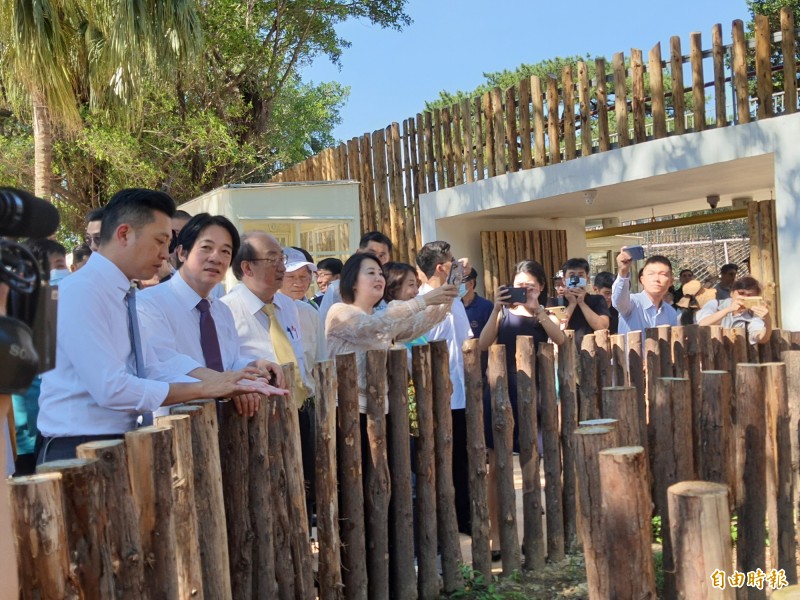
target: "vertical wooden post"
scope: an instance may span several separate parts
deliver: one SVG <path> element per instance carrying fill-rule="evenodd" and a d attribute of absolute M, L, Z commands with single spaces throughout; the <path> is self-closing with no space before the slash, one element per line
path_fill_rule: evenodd
<path fill-rule="evenodd" d="M 198 527 L 198 537 L 204 599 L 219 598 L 226 600 L 231 599 L 231 588 L 225 514 L 221 474 L 216 401 L 209 400 L 186 406 L 181 406 L 171 409 L 171 414 L 190 416 L 192 454 L 194 461 L 194 498 Z"/>
<path fill-rule="evenodd" d="M 69 550 L 61 498 L 61 476 L 58 472 L 26 476 L 8 480 L 12 523 L 15 541 L 20 588 L 19 597 L 23 600 L 55 600 L 80 597 L 70 572 Z M 7 590 L 9 599 L 14 595 L 14 590 Z"/>
<path fill-rule="evenodd" d="M 437 560 L 437 514 L 435 445 L 433 415 L 431 350 L 429 345 L 412 347 L 412 372 L 415 391 L 419 426 L 419 436 L 417 440 L 416 472 L 417 478 L 418 552 L 418 597 L 423 598 L 437 597 L 439 593 L 439 578 Z"/>
<path fill-rule="evenodd" d="M 388 461 L 386 443 L 386 422 L 385 418 L 387 385 L 386 374 L 387 356 L 385 350 L 373 350 L 366 353 L 367 402 L 367 428 L 369 443 L 369 454 L 367 458 L 366 476 L 365 512 L 367 529 L 366 533 L 368 593 L 370 598 L 380 599 L 389 597 L 389 584 L 388 511 L 390 495 Z"/>
<path fill-rule="evenodd" d="M 558 420 L 558 410 L 555 386 L 554 346 L 550 343 L 540 343 L 537 358 L 539 374 L 545 478 L 545 494 L 547 537 L 548 561 L 552 563 L 561 561 L 565 558 L 564 535 L 564 524 L 562 498 L 562 470 Z"/>
<path fill-rule="evenodd" d="M 771 45 L 769 19 L 766 15 L 757 14 L 754 16 L 755 26 L 756 56 L 755 64 L 756 74 L 756 90 L 758 101 L 757 115 L 759 119 L 764 119 L 774 115 L 774 110 L 772 104 L 772 66 L 770 61 L 771 53 Z"/>
<path fill-rule="evenodd" d="M 751 119 L 750 115 L 748 86 L 747 75 L 747 42 L 745 36 L 743 22 L 737 19 L 733 21 L 732 28 L 732 66 L 734 87 L 736 96 L 737 109 L 736 114 L 736 123 L 749 123 Z"/>
<path fill-rule="evenodd" d="M 529 336 L 518 336 L 516 351 L 517 373 L 517 389 L 519 424 L 520 463 L 523 482 L 523 523 L 524 529 L 523 544 L 525 559 L 523 567 L 527 570 L 544 568 L 546 550 L 541 515 L 542 509 L 540 471 L 540 459 L 538 447 L 537 401 L 538 395 L 536 381 L 535 346 L 533 338 Z M 570 478 L 565 476 L 564 487 L 566 502 L 568 479 L 572 480 L 573 505 L 574 507 L 574 476 Z M 568 537 L 566 523 L 567 519 L 565 514 L 565 537 Z M 564 406 L 562 401 L 562 419 Z M 574 358 L 574 344 L 572 344 L 573 354 Z M 562 432 L 564 428 L 562 420 Z"/>
<path fill-rule="evenodd" d="M 671 350 L 673 366 L 673 374 L 677 377 L 688 377 L 688 356 L 686 350 L 686 335 L 684 326 L 672 326 L 671 339 Z"/>
<path fill-rule="evenodd" d="M 702 131 L 706 129 L 705 100 L 702 48 L 702 36 L 700 32 L 692 32 L 690 35 L 690 45 L 692 76 L 692 109 L 695 121 L 694 126 L 694 131 Z"/>
<path fill-rule="evenodd" d="M 598 392 L 602 397 L 601 388 L 613 386 L 613 378 L 611 354 L 611 340 L 608 330 L 597 330 L 594 334 L 597 348 L 596 355 L 598 378 L 598 386 L 600 389 Z M 601 411 L 601 401 L 599 398 L 598 402 L 599 414 Z"/>
<path fill-rule="evenodd" d="M 647 458 L 643 447 L 638 446 L 602 449 L 598 455 L 604 531 L 608 573 L 608 592 L 610 598 L 635 598 L 656 600 L 654 567 L 651 545 L 651 521 L 652 509 Z"/>
<path fill-rule="evenodd" d="M 716 117 L 715 128 L 723 127 L 727 126 L 726 88 L 725 55 L 725 49 L 723 45 L 722 26 L 718 23 L 712 27 L 712 48 L 714 79 L 715 113 Z"/>
<path fill-rule="evenodd" d="M 513 472 L 513 438 L 514 420 L 509 399 L 508 382 L 506 370 L 505 345 L 494 344 L 489 351 L 488 377 L 492 400 L 492 424 L 494 444 L 495 463 L 497 474 L 499 514 L 499 524 L 503 563 L 503 573 L 507 575 L 520 568 L 521 563 L 516 520 L 516 495 Z"/>
<path fill-rule="evenodd" d="M 737 540 L 737 570 L 744 573 L 755 570 L 765 564 L 766 478 L 766 412 L 764 371 L 761 365 L 745 363 L 737 366 L 736 393 L 736 410 L 737 422 L 735 427 L 736 453 L 738 535 Z M 766 597 L 754 589 L 748 589 L 748 598 Z"/>
<path fill-rule="evenodd" d="M 618 386 L 625 386 L 630 385 L 627 373 L 627 360 L 625 344 L 626 342 L 626 336 L 623 334 L 616 334 L 611 336 L 611 351 L 613 363 L 613 385 Z"/>
<path fill-rule="evenodd" d="M 793 582 L 797 580 L 795 524 L 793 506 L 794 487 L 791 462 L 791 436 L 786 364 L 782 363 L 769 363 L 764 366 L 766 370 L 767 434 L 767 483 L 769 536 L 771 549 L 778 549 L 771 552 L 771 568 L 784 570 L 789 581 Z"/>
<path fill-rule="evenodd" d="M 787 6 L 781 8 L 780 14 L 780 18 L 782 37 L 783 72 L 785 85 L 784 90 L 785 95 L 784 102 L 784 109 L 787 114 L 791 114 L 797 112 L 797 68 L 795 52 L 795 33 L 794 35 L 795 24 L 793 11 Z"/>
<path fill-rule="evenodd" d="M 792 502 L 795 510 L 800 509 L 800 350 L 790 350 L 782 353 L 781 357 L 786 366 L 786 375 L 788 395 L 787 399 L 788 411 L 788 429 L 790 433 L 790 453 L 792 484 Z"/>
<path fill-rule="evenodd" d="M 52 473 L 60 473 L 63 502 L 63 515 L 66 532 L 66 548 L 82 594 L 87 598 L 110 598 L 114 596 L 114 589 L 110 554 L 104 546 L 104 521 L 101 503 L 102 493 L 102 482 L 98 470 L 98 461 L 94 459 L 71 459 L 48 462 L 37 466 L 37 474 Z M 27 587 L 28 581 L 23 580 Z"/>
<path fill-rule="evenodd" d="M 608 598 L 609 573 L 608 568 L 605 530 L 604 526 L 599 465 L 599 451 L 617 446 L 618 440 L 615 428 L 601 426 L 580 426 L 575 431 L 575 461 L 579 498 L 578 526 L 585 556 L 589 598 Z"/>
<path fill-rule="evenodd" d="M 600 152 L 608 151 L 610 148 L 609 131 L 608 110 L 608 100 L 606 70 L 606 63 L 604 58 L 597 58 L 595 62 L 596 66 L 596 73 L 595 77 L 596 89 L 597 111 L 598 143 Z"/>
<path fill-rule="evenodd" d="M 656 140 L 667 136 L 666 122 L 665 99 L 663 81 L 663 70 L 660 41 L 650 51 L 648 57 L 649 66 L 648 73 L 650 77 L 650 95 L 652 99 L 653 131 L 653 136 Z"/>
<path fill-rule="evenodd" d="M 686 132 L 685 119 L 685 107 L 683 73 L 683 61 L 679 36 L 671 36 L 670 41 L 672 88 L 674 119 L 674 132 L 677 134 L 682 134 Z"/>
<path fill-rule="evenodd" d="M 98 469 L 103 483 L 101 503 L 103 513 L 113 518 L 113 522 L 106 526 L 104 543 L 111 553 L 111 563 L 114 567 L 114 588 L 117 595 L 127 598 L 146 598 L 144 575 L 144 558 L 140 531 L 128 473 L 128 464 L 126 447 L 122 440 L 108 440 L 82 444 L 76 449 L 77 457 L 87 459 L 98 459 Z"/>
<path fill-rule="evenodd" d="M 732 390 L 730 374 L 726 371 L 702 371 L 702 395 L 700 423 L 700 435 L 701 445 L 694 450 L 699 468 L 697 475 L 701 480 L 728 485 L 733 489 L 734 478 L 734 462 L 732 454 L 733 446 L 731 411 Z"/>
<path fill-rule="evenodd" d="M 582 338 L 580 354 L 580 378 L 579 401 L 579 420 L 597 419 L 600 415 L 600 390 L 598 386 L 597 351 L 596 339 L 594 334 L 587 334 Z"/>
<path fill-rule="evenodd" d="M 200 556 L 194 482 L 194 458 L 192 454 L 191 419 L 188 415 L 170 415 L 155 418 L 156 425 L 170 427 L 173 433 L 173 448 L 172 483 L 177 559 L 179 596 L 183 598 L 189 597 L 203 599 L 203 576 Z M 271 569 L 274 577 L 274 561 Z"/>
<path fill-rule="evenodd" d="M 341 495 L 340 518 L 342 553 L 342 572 L 346 598 L 364 600 L 368 598 L 367 588 L 366 557 L 364 526 L 364 507 L 360 425 L 356 357 L 354 353 L 337 355 L 336 359 L 338 402 L 338 409 L 337 413 L 339 442 L 337 446 Z"/>
<path fill-rule="evenodd" d="M 627 99 L 626 86 L 626 71 L 624 62 L 624 53 L 618 52 L 613 55 L 612 61 L 614 80 L 615 106 L 615 112 L 617 123 L 618 147 L 624 147 L 630 145 L 628 121 Z"/>
<path fill-rule="evenodd" d="M 619 445 L 624 446 L 637 446 L 646 444 L 646 440 L 642 440 L 639 424 L 638 407 L 635 387 L 605 387 L 602 391 L 603 408 L 602 413 L 603 418 L 617 419 L 618 423 L 617 428 Z"/>
<path fill-rule="evenodd" d="M 668 502 L 670 530 L 662 534 L 670 536 L 675 558 L 675 581 L 679 598 L 734 600 L 735 588 L 728 584 L 726 575 L 732 571 L 732 556 L 727 485 L 702 481 L 684 481 L 668 487 Z M 711 576 L 716 571 L 725 571 L 725 585 L 723 590 L 713 587 Z"/>
<path fill-rule="evenodd" d="M 651 413 L 654 427 L 656 452 L 652 459 L 654 464 L 653 473 L 654 477 L 656 509 L 662 518 L 662 531 L 666 534 L 669 530 L 669 518 L 667 498 L 667 488 L 672 484 L 694 478 L 691 395 L 689 379 L 665 377 L 652 382 L 656 387 L 655 404 Z M 663 535 L 663 562 L 665 577 L 664 597 L 673 597 L 675 592 L 674 565 L 672 546 L 668 535 Z"/>
<path fill-rule="evenodd" d="M 659 328 L 648 328 L 645 333 L 644 351 L 645 351 L 647 407 L 645 418 L 647 425 L 647 442 L 645 446 L 647 454 L 651 461 L 651 472 L 655 473 L 655 467 L 652 461 L 655 455 L 655 421 L 654 416 L 656 391 L 658 378 L 662 376 L 661 367 L 661 346 L 659 342 Z M 662 374 L 668 377 L 669 374 Z"/>
<path fill-rule="evenodd" d="M 414 567 L 413 503 L 411 483 L 412 479 L 409 428 L 407 351 L 403 348 L 390 350 L 388 354 L 388 392 L 389 396 L 388 445 L 389 471 L 392 477 L 391 482 L 390 524 L 393 543 L 390 559 L 390 588 L 399 600 L 416 598 L 416 573 Z M 335 480 L 332 487 L 335 491 Z"/>
<path fill-rule="evenodd" d="M 465 342 L 463 347 L 465 374 L 467 434 L 471 507 L 472 541 L 472 567 L 486 578 L 491 577 L 491 567 L 489 521 L 487 498 L 487 476 L 483 405 L 483 382 L 480 352 L 477 339 L 472 339 Z M 520 431 L 520 443 L 522 447 L 522 431 Z M 523 478 L 526 471 L 523 466 Z"/>
<path fill-rule="evenodd" d="M 568 329 L 565 333 L 567 340 L 559 347 L 558 368 L 558 375 L 561 417 L 561 437 L 563 468 L 563 500 L 565 548 L 570 553 L 576 551 L 578 546 L 577 531 L 576 485 L 574 463 L 573 434 L 578 422 L 578 407 L 576 387 L 577 375 L 576 363 L 577 357 L 573 331 Z M 526 563 L 528 557 L 526 547 Z M 520 343 L 518 338 L 518 353 Z"/>
<path fill-rule="evenodd" d="M 696 324 L 683 327 L 687 365 L 687 371 L 684 376 L 689 378 L 690 382 L 691 395 L 692 417 L 693 446 L 696 450 L 694 460 L 695 472 L 700 473 L 700 457 L 697 451 L 701 446 L 701 419 L 702 397 L 701 363 L 702 359 L 700 350 L 701 342 L 700 327 Z"/>
<path fill-rule="evenodd" d="M 635 331 L 627 333 L 628 361 L 628 372 L 630 385 L 636 389 L 639 419 L 640 433 L 640 439 L 644 440 L 648 440 L 648 430 L 647 423 L 648 409 L 644 369 L 642 342 L 642 336 L 640 331 Z M 646 445 L 645 450 L 649 451 Z"/>

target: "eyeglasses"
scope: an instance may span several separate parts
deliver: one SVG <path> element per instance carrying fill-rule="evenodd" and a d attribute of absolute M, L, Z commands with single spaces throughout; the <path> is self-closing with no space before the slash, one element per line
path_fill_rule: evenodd
<path fill-rule="evenodd" d="M 249 262 L 254 262 L 263 261 L 267 263 L 268 265 L 273 266 L 277 265 L 279 261 L 283 264 L 286 265 L 288 261 L 288 256 L 282 253 L 280 257 L 269 257 L 249 259 L 248 263 Z"/>
<path fill-rule="evenodd" d="M 93 242 L 95 245 L 99 245 L 101 238 L 100 234 L 94 235 L 85 234 L 84 239 L 85 244 L 89 245 L 91 246 Z"/>

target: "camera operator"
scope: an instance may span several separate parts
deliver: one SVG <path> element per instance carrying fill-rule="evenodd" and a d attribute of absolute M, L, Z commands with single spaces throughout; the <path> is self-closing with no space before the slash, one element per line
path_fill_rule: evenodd
<path fill-rule="evenodd" d="M 135 427 L 140 414 L 145 423 L 152 422 L 152 412 L 164 405 L 180 404 L 194 399 L 224 397 L 257 391 L 265 385 L 254 369 L 176 373 L 173 383 L 144 379 L 145 365 L 155 358 L 147 344 L 142 344 L 136 312 L 136 294 L 131 279 L 151 279 L 167 257 L 171 233 L 170 217 L 176 212 L 172 197 L 162 192 L 142 189 L 126 189 L 115 194 L 104 210 L 98 251 L 92 254 L 86 266 L 62 282 L 58 307 L 56 367 L 43 375 L 38 426 L 44 438 L 38 462 L 76 457 L 76 446 L 97 439 L 119 439 Z"/>
<path fill-rule="evenodd" d="M 583 258 L 571 258 L 565 262 L 562 267 L 565 290 L 564 295 L 567 305 L 566 316 L 567 322 L 566 329 L 574 330 L 576 347 L 580 350 L 582 339 L 585 335 L 595 331 L 609 328 L 610 318 L 608 305 L 602 296 L 588 293 L 586 288 L 589 284 L 589 262 Z M 549 301 L 548 305 L 555 305 Z"/>

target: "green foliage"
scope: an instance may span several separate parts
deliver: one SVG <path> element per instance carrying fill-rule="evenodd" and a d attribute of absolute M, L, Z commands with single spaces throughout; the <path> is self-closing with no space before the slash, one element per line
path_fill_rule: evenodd
<path fill-rule="evenodd" d="M 661 598 L 663 593 L 665 580 L 663 564 L 663 551 L 658 551 L 653 554 L 654 564 L 654 569 L 657 597 Z"/>
<path fill-rule="evenodd" d="M 465 583 L 463 588 L 449 595 L 448 598 L 453 598 L 475 600 L 501 600 L 506 596 L 499 592 L 495 582 L 492 580 L 486 581 L 482 573 L 474 570 L 467 564 L 461 564 L 460 567 L 463 579 Z"/>
<path fill-rule="evenodd" d="M 654 543 L 660 544 L 663 543 L 662 532 L 662 520 L 660 515 L 654 515 L 651 520 L 651 530 L 653 544 Z"/>

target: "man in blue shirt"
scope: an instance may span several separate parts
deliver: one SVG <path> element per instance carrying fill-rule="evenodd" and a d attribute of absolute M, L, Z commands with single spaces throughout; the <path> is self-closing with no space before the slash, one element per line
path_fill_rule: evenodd
<path fill-rule="evenodd" d="M 480 333 L 490 317 L 493 310 L 493 303 L 487 299 L 478 295 L 475 290 L 476 287 L 477 273 L 476 269 L 472 268 L 469 274 L 463 279 L 466 289 L 466 294 L 461 298 L 475 339 L 480 338 Z"/>
<path fill-rule="evenodd" d="M 674 308 L 663 300 L 673 282 L 672 265 L 668 258 L 660 255 L 654 255 L 648 258 L 639 274 L 639 279 L 642 291 L 634 294 L 630 293 L 630 271 L 632 258 L 623 247 L 617 258 L 618 274 L 612 288 L 612 304 L 619 312 L 619 334 L 640 330 L 644 341 L 645 329 L 662 325 L 677 325 L 677 314 Z"/>

